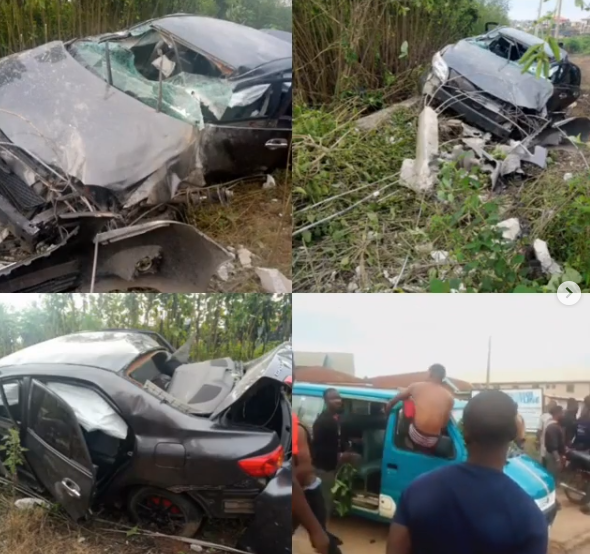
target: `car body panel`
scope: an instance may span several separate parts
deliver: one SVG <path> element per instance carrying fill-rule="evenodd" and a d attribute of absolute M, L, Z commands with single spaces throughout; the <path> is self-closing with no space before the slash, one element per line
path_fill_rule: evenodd
<path fill-rule="evenodd" d="M 92 463 L 81 432 L 79 426 L 70 429 L 72 435 L 77 435 L 78 442 L 87 450 L 83 453 L 86 460 L 85 466 L 65 456 L 50 446 L 31 428 L 27 427 L 23 446 L 26 450 L 24 455 L 39 481 L 68 513 L 75 520 L 85 517 L 94 499 L 94 492 L 96 481 L 92 467 Z M 39 411 L 42 406 L 33 404 L 35 391 L 52 398 L 54 402 L 58 404 L 62 410 L 68 413 L 72 421 L 76 420 L 73 412 L 69 406 L 54 393 L 40 383 L 33 380 L 30 389 L 30 399 L 29 410 Z"/>
<path fill-rule="evenodd" d="M 114 331 L 79 333 L 60 337 L 30 346 L 0 359 L 0 367 L 15 366 L 35 364 L 61 364 L 87 366 L 105 369 L 115 372 L 119 372 L 141 355 L 162 348 L 160 344 L 147 334 L 125 331 Z"/>
<path fill-rule="evenodd" d="M 197 140 L 194 126 L 155 111 L 113 87 L 109 87 L 99 78 L 75 60 L 68 52 L 61 41 L 50 43 L 0 60 L 0 103 L 5 111 L 0 113 L 0 129 L 13 142 L 25 148 L 46 163 L 79 180 L 86 185 L 106 187 L 116 191 L 122 191 L 137 184 L 163 167 L 184 175 L 194 163 Z M 37 131 L 31 133 L 31 123 Z M 11 112 L 19 114 L 16 118 Z"/>
<path fill-rule="evenodd" d="M 396 504 L 402 492 L 417 476 L 452 463 L 464 462 L 468 455 L 459 428 L 453 419 L 449 425 L 449 436 L 452 438 L 456 454 L 453 460 L 432 457 L 396 448 L 394 442 L 394 437 L 396 422 L 396 411 L 392 411 L 386 426 L 381 473 L 381 496 L 387 496 Z M 509 458 L 504 470 L 505 474 L 515 481 L 539 505 L 549 524 L 554 519 L 556 509 L 554 480 L 542 466 L 523 453 L 518 453 Z M 355 399 L 385 403 L 396 395 L 400 391 L 392 390 L 342 386 L 336 384 L 330 385 L 320 385 L 296 382 L 293 388 L 293 409 L 297 414 L 299 402 L 296 397 L 308 397 L 320 399 L 327 388 L 336 388 L 344 399 Z M 391 521 L 376 513 L 354 507 L 353 512 L 359 515 L 380 521 Z M 463 401 L 455 400 L 455 408 L 461 412 L 464 407 Z"/>
<path fill-rule="evenodd" d="M 280 39 L 281 40 L 288 42 L 292 44 L 292 33 L 284 31 L 273 29 L 261 29 L 261 31 L 268 34 Z"/>
<path fill-rule="evenodd" d="M 178 38 L 198 51 L 206 53 L 220 61 L 234 70 L 249 70 L 281 58 L 292 58 L 292 48 L 283 41 L 260 31 L 228 21 L 206 17 L 186 15 L 173 15 L 149 22 L 154 28 L 163 30 Z"/>

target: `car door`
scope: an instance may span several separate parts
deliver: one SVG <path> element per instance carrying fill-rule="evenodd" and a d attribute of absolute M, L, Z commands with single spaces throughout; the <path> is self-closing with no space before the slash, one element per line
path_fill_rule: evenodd
<path fill-rule="evenodd" d="M 386 433 L 382 466 L 382 478 L 379 513 L 384 517 L 392 518 L 396 506 L 403 491 L 408 485 L 420 475 L 449 464 L 452 460 L 431 456 L 418 452 L 411 451 L 405 444 L 409 422 L 403 419 L 400 408 L 392 412 L 389 418 Z M 455 447 L 455 461 L 463 460 L 465 456 L 465 449 L 457 429 L 451 422 L 448 427 L 447 432 L 452 439 Z"/>
<path fill-rule="evenodd" d="M 554 88 L 554 92 L 547 105 L 548 113 L 562 112 L 579 98 L 581 91 L 581 72 L 578 66 L 570 62 L 564 62 L 559 65 L 559 68 L 553 77 L 552 81 Z"/>
<path fill-rule="evenodd" d="M 27 450 L 25 456 L 40 483 L 49 491 L 54 498 L 69 514 L 75 521 L 87 515 L 94 494 L 95 484 L 95 471 L 80 427 L 72 409 L 58 396 L 40 382 L 32 379 L 29 391 L 24 446 Z"/>

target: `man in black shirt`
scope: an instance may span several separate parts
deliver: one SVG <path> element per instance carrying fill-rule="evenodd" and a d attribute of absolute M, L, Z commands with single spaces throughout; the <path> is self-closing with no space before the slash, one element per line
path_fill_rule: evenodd
<path fill-rule="evenodd" d="M 563 416 L 563 407 L 556 405 L 550 408 L 551 419 L 546 424 L 541 439 L 541 451 L 542 461 L 544 466 L 554 478 L 555 481 L 556 491 L 559 486 L 560 476 L 566 451 L 565 446 L 565 439 L 561 423 Z"/>
<path fill-rule="evenodd" d="M 569 398 L 567 402 L 567 407 L 562 419 L 562 425 L 564 432 L 565 437 L 565 441 L 567 445 L 571 444 L 575 436 L 576 432 L 577 419 L 577 415 L 579 408 L 577 400 L 573 398 Z"/>
<path fill-rule="evenodd" d="M 352 461 L 355 456 L 352 452 L 343 453 L 343 449 L 339 416 L 342 411 L 342 400 L 337 390 L 333 388 L 325 389 L 323 396 L 326 408 L 318 417 L 313 425 L 312 440 L 312 454 L 313 464 L 316 469 L 317 476 L 322 480 L 322 491 L 326 504 L 326 511 L 328 519 L 332 512 L 333 506 L 332 489 L 335 483 L 337 469 L 340 464 Z"/>

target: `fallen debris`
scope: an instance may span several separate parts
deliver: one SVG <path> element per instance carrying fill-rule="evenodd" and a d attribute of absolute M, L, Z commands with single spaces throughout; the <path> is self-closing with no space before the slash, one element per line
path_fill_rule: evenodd
<path fill-rule="evenodd" d="M 513 242 L 520 236 L 521 232 L 520 222 L 519 222 L 518 218 L 510 218 L 499 223 L 497 226 L 502 232 L 502 236 L 506 241 Z"/>
<path fill-rule="evenodd" d="M 15 501 L 14 505 L 17 509 L 21 510 L 25 510 L 32 509 L 36 507 L 42 507 L 47 509 L 51 508 L 51 504 L 44 500 L 37 498 L 23 498 Z"/>
<path fill-rule="evenodd" d="M 369 115 L 359 119 L 356 124 L 356 128 L 360 131 L 370 131 L 377 128 L 391 119 L 392 115 L 399 111 L 410 109 L 418 105 L 421 101 L 421 97 L 416 96 L 378 111 Z"/>
<path fill-rule="evenodd" d="M 564 272 L 560 265 L 555 262 L 551 257 L 549 252 L 547 243 L 540 239 L 536 239 L 533 244 L 533 248 L 537 259 L 541 265 L 543 272 L 549 276 L 560 275 Z"/>
<path fill-rule="evenodd" d="M 434 261 L 439 264 L 443 264 L 448 262 L 449 260 L 449 253 L 445 251 L 433 251 L 432 253 L 431 251 L 431 256 Z"/>
<path fill-rule="evenodd" d="M 439 141 L 438 117 L 435 111 L 431 108 L 427 106 L 423 110 L 419 116 L 418 125 L 416 151 L 416 160 L 407 159 L 403 161 L 401 169 L 400 182 L 401 184 L 418 192 L 430 191 L 434 187 L 435 181 L 435 174 L 432 170 L 431 165 L 438 155 Z"/>
<path fill-rule="evenodd" d="M 266 179 L 262 187 L 264 189 L 273 189 L 277 187 L 276 182 L 273 176 L 269 174 L 267 176 L 266 174 Z"/>
<path fill-rule="evenodd" d="M 277 269 L 263 268 L 255 268 L 256 273 L 260 279 L 263 288 L 266 292 L 273 293 L 292 293 L 292 281 L 288 279 Z"/>
<path fill-rule="evenodd" d="M 222 281 L 227 282 L 231 276 L 235 271 L 235 265 L 230 261 L 223 263 L 217 270 L 217 275 Z"/>
<path fill-rule="evenodd" d="M 250 269 L 252 266 L 252 253 L 248 250 L 246 248 L 240 247 L 237 252 L 238 258 L 242 267 Z"/>

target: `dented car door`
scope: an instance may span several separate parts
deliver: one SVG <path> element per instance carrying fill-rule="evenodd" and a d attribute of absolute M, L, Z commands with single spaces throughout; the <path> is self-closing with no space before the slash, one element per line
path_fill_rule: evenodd
<path fill-rule="evenodd" d="M 554 92 L 547 105 L 547 108 L 550 113 L 555 112 L 563 112 L 569 106 L 579 98 L 581 90 L 581 72 L 579 67 L 570 62 L 561 62 L 553 78 L 551 79 L 554 87 Z"/>
<path fill-rule="evenodd" d="M 30 385 L 27 420 L 24 442 L 25 456 L 38 480 L 75 521 L 87 515 L 94 495 L 95 483 L 95 471 L 80 427 L 72 409 L 61 398 L 40 382 L 33 380 Z"/>

